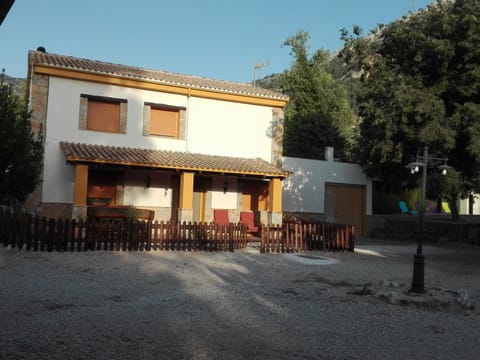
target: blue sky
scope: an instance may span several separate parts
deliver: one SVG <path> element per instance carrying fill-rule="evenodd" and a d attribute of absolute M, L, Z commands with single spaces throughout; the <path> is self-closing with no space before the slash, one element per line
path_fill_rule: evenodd
<path fill-rule="evenodd" d="M 26 77 L 28 51 L 44 45 L 48 52 L 211 78 L 240 82 L 249 82 L 253 80 L 253 69 L 256 64 L 267 62 L 267 66 L 263 67 L 256 78 L 288 69 L 292 60 L 287 47 L 281 47 L 284 40 L 301 29 L 311 33 L 311 50 L 322 48 L 333 51 L 342 46 L 339 36 L 342 26 L 350 30 L 354 24 L 361 26 L 366 34 L 380 23 L 388 23 L 412 11 L 424 8 L 435 0 L 196 0 L 138 0 L 134 1 L 92 0 L 16 0 L 8 15 L 0 27 L 0 68 L 4 68 L 9 76 Z"/>

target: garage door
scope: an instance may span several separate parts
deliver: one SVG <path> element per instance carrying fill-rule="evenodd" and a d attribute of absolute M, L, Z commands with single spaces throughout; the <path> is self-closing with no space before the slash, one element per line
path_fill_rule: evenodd
<path fill-rule="evenodd" d="M 358 185 L 332 184 L 325 184 L 325 216 L 327 221 L 345 224 L 354 225 L 356 234 L 365 236 L 367 231 L 366 226 L 366 186 Z"/>

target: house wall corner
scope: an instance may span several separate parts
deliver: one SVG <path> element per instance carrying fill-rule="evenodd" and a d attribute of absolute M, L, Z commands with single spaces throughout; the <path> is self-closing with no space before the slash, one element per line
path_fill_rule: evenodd
<path fill-rule="evenodd" d="M 44 141 L 43 145 L 45 148 L 46 119 L 47 115 L 48 103 L 49 77 L 46 75 L 34 74 L 29 87 L 30 91 L 29 95 L 29 104 L 31 112 L 30 124 L 33 134 L 37 137 L 42 136 Z M 38 213 L 43 216 L 42 205 L 43 165 L 42 166 L 42 175 L 36 188 L 27 198 L 24 204 L 25 208 L 32 212 Z"/>
<path fill-rule="evenodd" d="M 271 132 L 272 137 L 271 160 L 272 164 L 280 167 L 282 166 L 283 146 L 283 137 L 284 129 L 283 125 L 284 121 L 284 110 L 281 108 L 273 108 L 272 113 L 272 125 Z"/>

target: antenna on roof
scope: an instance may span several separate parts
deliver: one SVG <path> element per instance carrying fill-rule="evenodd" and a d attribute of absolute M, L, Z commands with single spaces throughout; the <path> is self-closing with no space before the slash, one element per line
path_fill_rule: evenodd
<path fill-rule="evenodd" d="M 269 65 L 270 64 L 270 60 L 269 62 L 268 60 L 261 63 L 255 64 L 253 70 L 253 85 L 255 88 L 256 82 L 257 74 L 260 74 L 262 68 Z"/>

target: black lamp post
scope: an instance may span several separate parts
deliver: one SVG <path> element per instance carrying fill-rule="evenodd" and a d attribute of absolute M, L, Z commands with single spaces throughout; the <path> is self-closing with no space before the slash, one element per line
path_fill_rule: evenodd
<path fill-rule="evenodd" d="M 443 162 L 443 164 L 437 167 L 442 171 L 442 175 L 446 175 L 448 169 L 452 168 L 446 164 L 448 158 L 442 157 L 431 157 L 428 153 L 428 146 L 424 147 L 423 155 L 417 155 L 416 161 L 409 164 L 406 167 L 410 169 L 412 173 L 418 172 L 420 167 L 422 170 L 422 178 L 421 185 L 420 202 L 418 212 L 419 226 L 417 238 L 417 251 L 414 257 L 414 262 L 412 283 L 411 292 L 418 293 L 425 293 L 424 278 L 425 258 L 423 252 L 423 240 L 424 220 L 425 200 L 427 177 L 427 168 L 429 165 L 433 166 L 436 164 Z"/>

